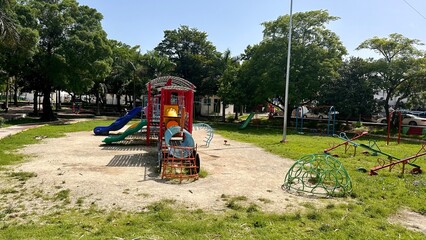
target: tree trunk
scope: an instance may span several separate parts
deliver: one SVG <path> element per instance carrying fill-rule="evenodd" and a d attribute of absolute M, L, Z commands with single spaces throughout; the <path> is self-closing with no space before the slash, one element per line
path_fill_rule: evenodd
<path fill-rule="evenodd" d="M 8 112 L 9 100 L 9 92 L 10 84 L 9 86 L 10 82 L 8 77 L 6 80 L 6 95 L 4 106 L 5 112 Z"/>
<path fill-rule="evenodd" d="M 18 106 L 18 83 L 15 77 L 14 78 L 14 87 L 13 92 L 14 92 L 13 96 L 14 104 L 17 108 Z"/>
<path fill-rule="evenodd" d="M 100 96 L 99 92 L 96 92 L 96 115 L 100 115 Z"/>
<path fill-rule="evenodd" d="M 117 94 L 116 96 L 117 106 L 117 110 L 120 114 L 121 112 L 121 104 L 120 103 L 121 99 L 121 95 Z"/>
<path fill-rule="evenodd" d="M 225 122 L 226 120 L 226 113 L 225 109 L 226 105 L 225 102 L 222 102 L 222 122 Z"/>
<path fill-rule="evenodd" d="M 33 102 L 33 112 L 34 116 L 38 116 L 39 112 L 38 111 L 38 93 L 39 95 L 38 91 L 34 91 Z"/>
<path fill-rule="evenodd" d="M 44 89 L 43 90 L 43 101 L 42 105 L 43 109 L 43 113 L 41 117 L 41 120 L 46 121 L 53 121 L 57 120 L 57 119 L 52 109 L 50 98 L 50 88 L 46 88 Z"/>
<path fill-rule="evenodd" d="M 61 99 L 60 90 L 58 90 L 56 96 L 56 104 L 55 109 L 57 113 L 61 108 Z"/>

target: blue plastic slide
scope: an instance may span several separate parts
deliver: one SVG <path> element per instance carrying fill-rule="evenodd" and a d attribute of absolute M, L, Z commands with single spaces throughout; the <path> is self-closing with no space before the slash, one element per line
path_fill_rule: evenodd
<path fill-rule="evenodd" d="M 119 118 L 109 126 L 98 126 L 93 129 L 95 135 L 109 135 L 109 131 L 115 131 L 119 130 L 124 127 L 127 123 L 139 113 L 141 112 L 142 108 L 140 107 L 136 107 L 130 111 L 125 115 Z"/>

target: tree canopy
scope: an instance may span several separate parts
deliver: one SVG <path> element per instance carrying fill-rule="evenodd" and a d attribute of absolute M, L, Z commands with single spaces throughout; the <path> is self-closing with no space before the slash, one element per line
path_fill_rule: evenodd
<path fill-rule="evenodd" d="M 110 58 L 110 50 L 107 44 L 106 34 L 103 30 L 101 24 L 102 15 L 95 10 L 85 6 L 79 6 L 75 0 L 52 0 L 48 1 L 36 0 L 22 1 L 22 5 L 28 8 L 31 15 L 20 23 L 24 26 L 30 27 L 38 32 L 39 40 L 36 46 L 36 51 L 28 68 L 25 78 L 28 82 L 32 82 L 32 88 L 43 93 L 43 113 L 42 118 L 45 120 L 54 120 L 55 117 L 51 107 L 50 98 L 50 93 L 55 90 L 64 90 L 79 94 L 86 92 L 93 86 L 94 82 L 104 78 L 110 70 L 111 59 Z"/>
<path fill-rule="evenodd" d="M 199 96 L 216 94 L 217 88 L 217 81 L 219 73 L 217 71 L 218 64 L 220 64 L 220 54 L 212 43 L 207 40 L 207 33 L 199 31 L 195 28 L 190 28 L 187 26 L 181 26 L 176 30 L 168 30 L 164 31 L 164 38 L 155 49 L 157 51 L 163 55 L 167 56 L 175 65 L 174 73 L 178 76 L 188 80 L 194 84 L 197 88 L 196 96 Z"/>
<path fill-rule="evenodd" d="M 400 34 L 394 33 L 395 34 L 390 34 L 388 38 L 384 37 L 385 38 L 374 37 L 361 43 L 357 49 L 369 49 L 381 54 L 382 58 L 375 60 L 371 60 L 370 64 L 371 64 L 377 90 L 385 91 L 386 95 L 383 102 L 386 115 L 388 118 L 391 99 L 395 98 L 397 99 L 396 108 L 400 107 L 401 100 L 418 93 L 419 89 L 413 88 L 425 79 L 420 76 L 424 73 L 424 67 L 425 55 L 415 47 L 422 44 L 419 40 L 407 38 Z"/>
<path fill-rule="evenodd" d="M 319 98 L 323 86 L 338 76 L 338 70 L 342 62 L 342 56 L 346 54 L 346 50 L 342 44 L 338 36 L 333 32 L 326 28 L 326 24 L 338 18 L 329 15 L 327 11 L 319 10 L 293 14 L 293 20 L 294 24 L 292 41 L 291 60 L 289 101 L 291 105 L 296 105 L 308 103 Z M 247 83 L 246 91 L 252 100 L 252 104 L 256 104 L 276 98 L 284 105 L 284 78 L 286 70 L 288 39 L 289 15 L 278 17 L 277 20 L 263 23 L 264 29 L 264 39 L 258 44 L 247 49 L 245 55 L 245 60 L 241 68 L 243 81 Z"/>

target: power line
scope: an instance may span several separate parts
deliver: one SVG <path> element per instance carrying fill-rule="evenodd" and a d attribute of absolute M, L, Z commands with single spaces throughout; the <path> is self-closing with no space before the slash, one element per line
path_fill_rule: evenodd
<path fill-rule="evenodd" d="M 416 12 L 424 19 L 426 20 L 426 17 L 421 13 L 413 6 L 406 0 L 403 0 L 404 2 Z"/>

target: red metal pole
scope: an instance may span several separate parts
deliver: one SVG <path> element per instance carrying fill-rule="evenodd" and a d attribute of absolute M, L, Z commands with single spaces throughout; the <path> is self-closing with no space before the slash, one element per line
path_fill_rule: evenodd
<path fill-rule="evenodd" d="M 400 144 L 401 133 L 402 121 L 402 115 L 400 111 L 399 114 L 399 119 L 398 134 L 398 144 Z"/>
<path fill-rule="evenodd" d="M 389 115 L 388 120 L 387 118 L 388 122 L 387 120 L 388 124 L 387 128 L 388 126 L 387 144 L 388 145 L 389 145 L 390 133 L 390 124 L 393 113 L 392 111 Z"/>

